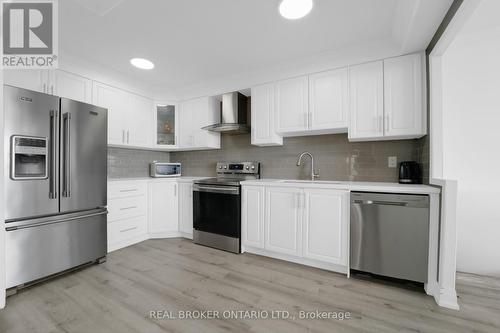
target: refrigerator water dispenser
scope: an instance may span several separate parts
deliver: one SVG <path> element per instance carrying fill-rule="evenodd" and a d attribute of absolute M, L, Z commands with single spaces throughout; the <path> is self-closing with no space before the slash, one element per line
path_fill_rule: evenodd
<path fill-rule="evenodd" d="M 38 137 L 18 136 L 12 136 L 11 163 L 11 178 L 14 180 L 29 180 L 44 179 L 48 178 L 48 163 L 49 159 L 48 154 L 48 139 L 43 137 Z"/>

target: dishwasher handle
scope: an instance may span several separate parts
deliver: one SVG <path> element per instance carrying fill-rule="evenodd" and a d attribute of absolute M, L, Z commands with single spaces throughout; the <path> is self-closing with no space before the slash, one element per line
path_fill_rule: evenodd
<path fill-rule="evenodd" d="M 404 202 L 388 201 L 368 200 L 354 200 L 354 203 L 358 204 L 373 205 L 384 205 L 395 206 L 399 206 L 403 207 L 408 206 L 408 202 Z"/>

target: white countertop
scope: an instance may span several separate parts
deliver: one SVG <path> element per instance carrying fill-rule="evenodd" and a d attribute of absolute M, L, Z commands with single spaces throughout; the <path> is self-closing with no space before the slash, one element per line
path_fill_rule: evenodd
<path fill-rule="evenodd" d="M 241 183 L 243 185 L 267 185 L 272 186 L 295 187 L 318 188 L 340 189 L 345 190 L 356 191 L 379 192 L 394 193 L 423 194 L 440 193 L 440 188 L 427 185 L 414 184 L 416 185 L 382 182 L 367 182 L 345 181 L 327 181 L 315 180 L 317 181 L 299 180 L 271 179 L 259 179 L 257 180 L 248 180 Z"/>
<path fill-rule="evenodd" d="M 187 181 L 185 182 L 193 181 L 201 179 L 209 178 L 211 177 L 190 177 L 182 176 L 180 177 L 156 177 L 158 178 L 152 177 L 141 177 L 119 178 L 108 178 L 109 183 L 110 182 L 121 181 L 164 181 L 168 180 L 177 181 Z"/>

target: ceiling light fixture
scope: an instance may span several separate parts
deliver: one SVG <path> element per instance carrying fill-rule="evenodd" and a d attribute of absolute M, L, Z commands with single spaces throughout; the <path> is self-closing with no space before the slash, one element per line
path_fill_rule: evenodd
<path fill-rule="evenodd" d="M 313 6 L 313 0 L 283 0 L 279 7 L 279 12 L 284 18 L 292 20 L 301 18 L 307 15 L 311 10 Z"/>
<path fill-rule="evenodd" d="M 154 64 L 150 61 L 146 59 L 140 58 L 132 58 L 130 61 L 131 64 L 136 67 L 142 69 L 149 70 L 154 68 Z"/>

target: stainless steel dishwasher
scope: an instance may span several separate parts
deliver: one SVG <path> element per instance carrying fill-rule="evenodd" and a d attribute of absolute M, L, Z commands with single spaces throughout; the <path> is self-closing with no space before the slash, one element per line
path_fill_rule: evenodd
<path fill-rule="evenodd" d="M 392 194 L 360 192 L 351 192 L 350 237 L 350 268 L 379 275 L 419 282 L 427 283 L 429 234 L 429 197 L 425 195 Z"/>

